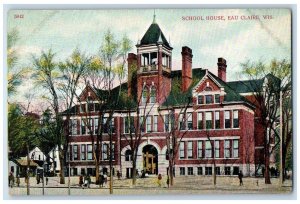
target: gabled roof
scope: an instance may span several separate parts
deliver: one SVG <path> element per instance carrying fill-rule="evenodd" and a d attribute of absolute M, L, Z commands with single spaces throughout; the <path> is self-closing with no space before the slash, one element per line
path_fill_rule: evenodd
<path fill-rule="evenodd" d="M 164 45 L 169 48 L 171 48 L 170 44 L 169 43 L 166 39 L 158 24 L 155 22 L 153 22 L 148 29 L 141 40 L 139 45 L 144 45 L 157 44 L 158 41 L 161 41 L 163 45 Z"/>
<path fill-rule="evenodd" d="M 246 98 L 242 96 L 237 92 L 230 86 L 212 73 L 204 69 L 199 68 L 196 68 L 192 69 L 192 83 L 188 90 L 187 91 L 182 93 L 181 90 L 181 70 L 172 71 L 171 75 L 173 79 L 172 80 L 172 86 L 171 91 L 169 96 L 166 100 L 162 105 L 163 107 L 174 106 L 186 105 L 189 99 L 190 101 L 192 97 L 192 90 L 206 74 L 206 72 L 208 73 L 210 77 L 224 88 L 224 90 L 226 93 L 223 104 L 224 103 L 243 102 L 250 104 L 250 103 Z M 176 81 L 176 80 L 179 80 L 179 88 Z M 189 102 L 192 103 L 192 101 Z"/>

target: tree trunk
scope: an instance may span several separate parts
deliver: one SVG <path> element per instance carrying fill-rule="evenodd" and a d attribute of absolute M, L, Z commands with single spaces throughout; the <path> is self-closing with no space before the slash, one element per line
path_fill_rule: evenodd
<path fill-rule="evenodd" d="M 213 183 L 215 187 L 216 185 L 217 180 L 216 175 L 216 165 L 214 161 L 213 166 L 214 167 L 213 170 L 214 168 L 213 175 Z"/>
<path fill-rule="evenodd" d="M 173 186 L 174 185 L 174 181 L 173 168 L 174 167 L 173 164 L 172 160 L 169 155 L 169 182 L 170 186 Z"/>
<path fill-rule="evenodd" d="M 136 161 L 134 158 L 133 163 L 132 168 L 133 166 L 132 170 L 133 168 L 132 172 L 133 170 L 132 175 L 132 185 L 135 186 L 136 184 Z"/>
<path fill-rule="evenodd" d="M 271 184 L 270 176 L 269 171 L 269 164 L 270 160 L 269 156 L 270 158 L 269 151 L 269 145 L 266 145 L 265 152 L 265 173 L 264 171 L 265 177 L 265 184 Z"/>
<path fill-rule="evenodd" d="M 60 180 L 60 184 L 65 184 L 64 168 L 65 164 L 64 166 L 64 158 L 62 150 L 59 150 L 59 154 L 60 170 L 60 174 L 59 172 Z"/>
<path fill-rule="evenodd" d="M 99 172 L 100 168 L 99 170 L 99 164 L 98 159 L 96 159 L 95 164 L 96 176 L 95 180 L 97 181 L 95 181 L 97 186 L 98 185 L 100 184 L 100 176 Z"/>

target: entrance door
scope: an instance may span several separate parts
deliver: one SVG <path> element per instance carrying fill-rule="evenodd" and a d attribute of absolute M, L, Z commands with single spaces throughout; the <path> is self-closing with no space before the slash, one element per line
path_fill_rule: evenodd
<path fill-rule="evenodd" d="M 156 148 L 152 145 L 146 145 L 143 149 L 143 171 L 149 174 L 157 174 L 158 172 L 158 157 Z"/>

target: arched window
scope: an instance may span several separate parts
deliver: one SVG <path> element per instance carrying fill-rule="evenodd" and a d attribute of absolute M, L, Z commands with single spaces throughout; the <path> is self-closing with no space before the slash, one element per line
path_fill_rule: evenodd
<path fill-rule="evenodd" d="M 125 161 L 132 161 L 132 151 L 130 150 L 126 150 L 125 153 Z"/>
<path fill-rule="evenodd" d="M 155 86 L 152 86 L 150 92 L 150 103 L 155 103 L 156 101 L 156 90 Z"/>
<path fill-rule="evenodd" d="M 148 88 L 144 87 L 142 93 L 142 104 L 146 104 L 147 100 L 147 89 Z"/>

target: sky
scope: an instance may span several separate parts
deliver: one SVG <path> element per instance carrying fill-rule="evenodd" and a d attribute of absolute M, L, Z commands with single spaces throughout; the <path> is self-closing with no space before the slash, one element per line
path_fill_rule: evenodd
<path fill-rule="evenodd" d="M 238 80 L 240 64 L 247 60 L 256 61 L 261 60 L 267 63 L 274 59 L 291 59 L 291 15 L 289 9 L 155 9 L 156 21 L 173 48 L 172 70 L 181 69 L 181 47 L 188 46 L 193 50 L 193 68 L 205 68 L 217 75 L 217 57 L 224 57 L 227 61 L 227 81 Z M 109 28 L 119 40 L 126 34 L 133 44 L 132 52 L 136 53 L 135 45 L 143 36 L 153 20 L 154 9 L 129 10 L 111 10 L 11 10 L 8 15 L 7 30 L 18 29 L 20 36 L 15 46 L 19 59 L 17 67 L 31 66 L 32 55 L 39 55 L 42 50 L 52 49 L 56 54 L 57 60 L 64 60 L 71 54 L 74 49 L 78 48 L 87 54 L 93 55 L 98 53 L 105 31 Z M 200 16 L 204 19 L 208 16 L 223 16 L 224 20 L 182 20 L 188 16 Z M 20 88 L 16 98 L 20 98 L 23 93 L 32 88 L 33 84 L 30 80 L 26 80 Z M 241 20 L 252 15 L 258 15 L 260 20 Z M 238 16 L 238 20 L 228 20 L 228 16 Z M 271 15 L 273 19 L 264 19 L 262 15 Z M 15 18 L 20 14 L 24 18 Z"/>

